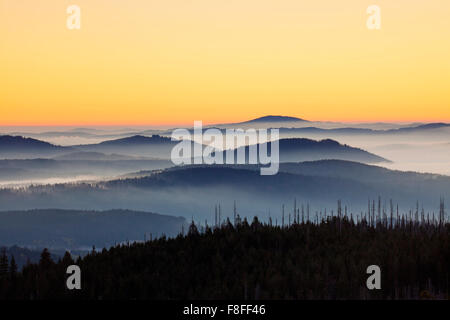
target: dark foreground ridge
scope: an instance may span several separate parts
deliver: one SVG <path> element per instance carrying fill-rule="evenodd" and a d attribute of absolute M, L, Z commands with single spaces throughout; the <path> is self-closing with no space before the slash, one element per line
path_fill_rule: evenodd
<path fill-rule="evenodd" d="M 450 223 L 443 221 L 430 220 L 423 217 L 420 221 L 402 217 L 399 221 L 388 216 L 354 222 L 352 217 L 340 216 L 326 218 L 319 222 L 305 222 L 304 217 L 296 216 L 293 223 L 282 226 L 269 222 L 263 225 L 256 217 L 250 224 L 236 216 L 234 225 L 228 220 L 214 227 L 191 224 L 185 235 L 181 234 L 175 238 L 160 238 L 141 243 L 119 245 L 106 250 L 91 253 L 74 261 L 68 253 L 57 263 L 52 261 L 47 250 L 43 252 L 39 264 L 28 264 L 20 273 L 13 265 L 9 268 L 3 256 L 0 265 L 0 299 L 222 299 L 434 299 L 449 299 L 450 245 Z M 74 263 L 81 267 L 81 290 L 66 290 L 66 268 Z M 381 269 L 381 290 L 367 290 L 367 267 L 371 265 L 378 265 Z"/>

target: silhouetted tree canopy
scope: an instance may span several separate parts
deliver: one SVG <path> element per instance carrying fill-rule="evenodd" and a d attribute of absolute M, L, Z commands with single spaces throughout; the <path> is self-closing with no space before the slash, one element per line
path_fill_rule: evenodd
<path fill-rule="evenodd" d="M 82 269 L 82 290 L 68 290 L 65 286 L 67 266 L 75 263 L 69 252 L 57 262 L 52 262 L 48 250 L 43 250 L 39 264 L 27 264 L 20 273 L 12 265 L 4 271 L 5 257 L 0 258 L 0 299 L 207 299 L 428 299 L 449 297 L 450 252 L 450 223 L 423 220 L 419 222 L 406 217 L 396 220 L 386 215 L 379 219 L 354 221 L 353 217 L 341 216 L 343 210 L 339 205 L 338 216 L 324 218 L 316 223 L 302 221 L 300 215 L 295 216 L 294 222 L 289 225 L 280 226 L 262 223 L 256 218 L 248 225 L 246 218 L 233 225 L 229 220 L 213 227 L 192 224 L 187 235 L 180 235 L 175 238 L 162 237 L 145 242 L 120 245 L 91 253 L 74 261 Z M 367 275 L 366 270 L 369 265 L 378 265 L 381 269 L 382 289 L 370 291 L 366 286 Z"/>

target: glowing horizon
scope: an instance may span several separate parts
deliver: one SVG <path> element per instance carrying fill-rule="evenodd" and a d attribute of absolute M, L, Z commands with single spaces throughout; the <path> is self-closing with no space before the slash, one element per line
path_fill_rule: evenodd
<path fill-rule="evenodd" d="M 201 119 L 194 119 L 190 121 L 159 123 L 142 122 L 130 123 L 125 122 L 109 123 L 81 122 L 83 123 L 66 123 L 62 122 L 54 123 L 36 123 L 0 124 L 0 127 L 6 128 L 11 127 L 49 127 L 47 128 L 56 127 L 135 127 L 151 127 L 155 128 L 159 127 L 163 128 L 178 127 L 189 127 L 193 126 L 194 121 L 202 121 L 205 126 L 233 124 L 244 122 L 266 116 L 265 114 L 260 116 L 242 119 L 235 119 L 227 121 L 204 121 Z M 397 121 L 395 120 L 361 120 L 349 121 L 332 119 L 334 120 L 312 120 L 304 119 L 305 120 L 311 123 L 340 123 L 348 125 L 357 124 L 373 124 L 378 123 L 404 125 L 422 123 L 424 124 L 429 123 L 450 123 L 450 120 L 434 119 L 418 119 L 406 120 L 402 119 Z M 293 115 L 285 115 L 290 117 Z M 300 115 L 299 118 L 303 118 Z"/>
<path fill-rule="evenodd" d="M 200 119 L 207 125 L 245 121 L 271 114 L 297 117 L 311 121 L 327 121 L 351 123 L 374 122 L 408 123 L 413 122 L 450 122 L 450 25 L 449 20 L 450 2 L 410 0 L 377 0 L 365 3 L 358 0 L 320 0 L 304 4 L 296 0 L 238 0 L 152 1 L 136 0 L 131 3 L 103 0 L 40 1 L 24 0 L 0 0 L 0 126 L 187 126 Z M 366 8 L 373 3 L 381 7 L 382 30 L 366 29 Z M 71 3 L 81 7 L 81 30 L 67 30 L 66 25 L 66 9 Z"/>

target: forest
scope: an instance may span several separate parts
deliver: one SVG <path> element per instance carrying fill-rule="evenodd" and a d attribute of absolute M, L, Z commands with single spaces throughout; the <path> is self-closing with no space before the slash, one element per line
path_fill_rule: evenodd
<path fill-rule="evenodd" d="M 391 208 L 390 214 L 376 209 L 375 202 L 369 203 L 368 212 L 359 218 L 344 213 L 339 202 L 336 213 L 325 217 L 309 217 L 309 212 L 297 209 L 279 221 L 260 222 L 256 216 L 250 223 L 235 212 L 232 220 L 218 218 L 211 227 L 207 222 L 201 224 L 192 222 L 187 230 L 182 230 L 178 236 L 170 238 L 163 236 L 142 242 L 126 243 L 102 250 L 94 250 L 85 256 L 74 259 L 68 252 L 59 261 L 53 261 L 47 248 L 42 253 L 39 263 L 33 264 L 29 263 L 19 270 L 15 261 L 4 254 L 0 255 L 0 299 L 113 299 L 152 299 L 156 300 L 179 299 L 243 299 L 247 300 L 304 299 L 449 299 L 450 251 L 450 223 L 445 218 L 443 200 L 438 217 L 427 215 L 418 211 L 400 215 Z M 70 290 L 66 288 L 67 266 L 77 264 L 81 269 L 81 290 Z M 370 265 L 378 265 L 381 269 L 381 290 L 368 290 L 366 286 L 367 275 L 366 268 Z"/>

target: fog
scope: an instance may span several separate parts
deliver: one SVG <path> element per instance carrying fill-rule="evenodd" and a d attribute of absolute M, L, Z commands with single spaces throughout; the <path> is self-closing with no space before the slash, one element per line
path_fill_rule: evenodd
<path fill-rule="evenodd" d="M 0 181 L 0 188 L 21 188 L 28 187 L 34 185 L 49 185 L 66 183 L 70 183 L 86 181 L 96 181 L 104 179 L 100 176 L 93 176 L 95 175 L 88 176 L 82 175 L 84 176 L 76 176 L 61 178 L 56 178 L 58 177 L 52 178 L 35 179 L 15 180 L 8 180 Z"/>
<path fill-rule="evenodd" d="M 416 128 L 422 123 L 350 123 L 294 121 L 293 122 L 244 123 L 208 126 L 224 129 L 229 128 L 280 128 L 280 138 L 307 138 L 317 140 L 332 139 L 352 147 L 360 148 L 391 161 L 378 164 L 387 168 L 397 170 L 450 175 L 450 128 L 445 126 L 433 128 Z M 119 168 L 119 162 L 114 162 L 82 163 L 72 162 L 70 170 L 65 166 L 63 171 L 55 169 L 47 174 L 25 171 L 31 169 L 26 167 L 19 167 L 24 172 L 14 171 L 10 169 L 0 170 L 0 187 L 36 184 L 72 182 L 85 180 L 109 178 L 136 171 L 166 168 L 172 164 L 152 164 L 130 160 L 127 162 L 123 161 Z M 64 146 L 93 144 L 108 140 L 123 138 L 138 134 L 150 136 L 156 133 L 170 137 L 172 130 L 160 127 L 150 127 L 87 127 L 83 128 L 71 127 L 0 127 L 0 133 L 5 134 L 17 134 Z M 136 156 L 169 157 L 171 145 L 162 147 L 154 146 L 152 148 L 136 146 L 124 146 L 120 149 L 114 147 L 108 148 L 104 146 L 101 152 L 116 153 L 120 156 Z M 90 146 L 81 146 L 81 150 L 98 151 L 97 145 Z M 48 156 L 56 158 L 55 154 Z M 42 153 L 35 156 L 42 157 Z M 298 161 L 305 159 L 300 157 Z"/>
<path fill-rule="evenodd" d="M 381 163 L 378 165 L 391 169 L 406 171 L 413 171 L 425 173 L 432 173 L 450 175 L 450 131 L 440 136 L 432 136 L 425 138 L 420 135 L 394 136 L 396 135 L 376 136 L 342 136 L 334 137 L 335 140 L 341 143 L 348 144 L 354 147 L 358 147 L 392 161 L 392 163 Z"/>
<path fill-rule="evenodd" d="M 131 179 L 123 179 L 104 182 L 47 186 L 38 186 L 17 190 L 0 190 L 0 200 L 3 210 L 20 210 L 54 208 L 88 210 L 126 209 L 148 211 L 180 216 L 202 222 L 206 220 L 213 221 L 215 206 L 220 204 L 223 211 L 222 217 L 233 217 L 232 206 L 236 201 L 240 215 L 250 218 L 256 215 L 263 219 L 281 216 L 281 205 L 291 206 L 296 198 L 299 204 L 309 205 L 313 216 L 316 212 L 336 210 L 336 200 L 342 200 L 344 205 L 355 215 L 367 211 L 367 199 L 377 199 L 379 195 L 385 204 L 391 199 L 398 205 L 402 213 L 415 208 L 417 200 L 426 212 L 437 212 L 440 197 L 450 198 L 450 178 L 429 175 L 395 172 L 376 167 L 343 161 L 324 161 L 301 164 L 281 165 L 281 172 L 273 176 L 261 176 L 257 170 L 242 169 L 225 167 L 187 167 L 163 171 L 147 177 Z"/>

